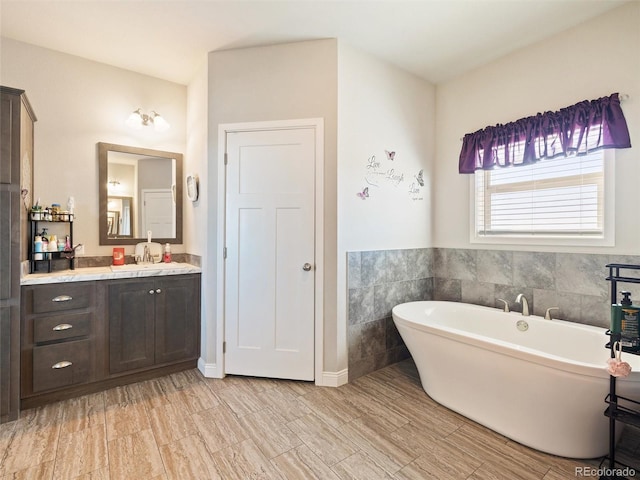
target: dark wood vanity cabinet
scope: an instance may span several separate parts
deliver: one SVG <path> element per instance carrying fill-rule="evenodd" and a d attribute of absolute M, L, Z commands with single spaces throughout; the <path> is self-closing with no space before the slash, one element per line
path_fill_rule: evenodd
<path fill-rule="evenodd" d="M 200 353 L 200 274 L 177 275 L 22 286 L 21 349 L 20 353 L 21 369 L 20 379 L 22 408 L 27 408 L 169 373 L 195 367 Z"/>
<path fill-rule="evenodd" d="M 97 381 L 103 378 L 104 351 L 102 325 L 98 318 L 103 307 L 96 282 L 75 282 L 28 286 L 22 287 L 21 376 L 21 396 L 23 401 L 40 394 Z"/>
<path fill-rule="evenodd" d="M 199 355 L 200 309 L 200 275 L 182 275 L 111 281 L 108 285 L 109 327 L 109 373 L 114 374 L 197 359 Z"/>

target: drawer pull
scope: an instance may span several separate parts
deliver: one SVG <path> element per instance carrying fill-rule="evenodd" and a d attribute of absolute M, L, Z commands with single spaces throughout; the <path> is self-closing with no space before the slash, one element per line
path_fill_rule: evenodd
<path fill-rule="evenodd" d="M 148 293 L 152 295 L 155 293 L 153 289 L 150 289 Z"/>
<path fill-rule="evenodd" d="M 155 292 L 156 294 L 160 294 L 162 291 L 162 290 L 158 288 Z"/>
<path fill-rule="evenodd" d="M 68 361 L 62 361 L 52 365 L 52 369 L 60 369 L 68 367 L 72 365 L 72 362 Z"/>
<path fill-rule="evenodd" d="M 65 302 L 70 301 L 74 298 L 68 295 L 59 295 L 61 296 L 57 296 L 52 299 L 53 302 Z"/>
<path fill-rule="evenodd" d="M 64 323 L 63 324 L 59 324 L 53 327 L 52 330 L 55 331 L 62 331 L 67 330 L 72 328 L 74 327 L 70 324 Z"/>

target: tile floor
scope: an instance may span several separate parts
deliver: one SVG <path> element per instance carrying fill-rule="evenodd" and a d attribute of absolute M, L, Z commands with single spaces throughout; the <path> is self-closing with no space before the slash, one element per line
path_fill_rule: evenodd
<path fill-rule="evenodd" d="M 414 365 L 410 359 L 379 370 L 340 388 L 322 388 L 302 382 L 235 377 L 220 380 L 203 378 L 196 369 L 22 412 L 20 420 L 0 426 L 0 479 L 183 479 L 367 479 L 504 479 L 561 480 L 575 478 L 575 466 L 598 466 L 598 461 L 579 461 L 559 458 L 531 450 L 470 421 L 433 402 L 421 389 Z M 640 459 L 640 433 L 635 429 L 626 429 L 619 448 L 621 457 Z"/>

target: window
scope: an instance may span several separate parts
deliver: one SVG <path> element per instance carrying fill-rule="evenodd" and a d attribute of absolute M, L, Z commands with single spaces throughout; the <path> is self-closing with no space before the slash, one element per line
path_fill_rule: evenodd
<path fill-rule="evenodd" d="M 474 180 L 474 220 L 472 241 L 483 243 L 505 242 L 505 237 L 516 243 L 538 244 L 542 243 L 555 244 L 560 243 L 598 245 L 613 245 L 613 201 L 612 188 L 607 188 L 613 177 L 613 161 L 605 159 L 605 150 L 597 150 L 584 155 L 541 160 L 533 164 L 475 171 Z"/>
<path fill-rule="evenodd" d="M 546 112 L 507 123 L 490 126 L 464 136 L 459 161 L 459 174 L 473 174 L 472 189 L 471 241 L 481 243 L 500 243 L 564 245 L 614 246 L 614 181 L 613 150 L 631 147 L 627 124 L 620 106 L 620 94 L 614 93 L 609 96 L 589 101 L 582 101 L 554 112 Z"/>

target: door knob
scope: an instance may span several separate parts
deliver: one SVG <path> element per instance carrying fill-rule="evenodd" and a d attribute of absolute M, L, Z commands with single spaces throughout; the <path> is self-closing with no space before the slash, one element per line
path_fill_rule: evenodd
<path fill-rule="evenodd" d="M 312 265 L 309 263 L 305 263 L 302 268 L 305 271 L 310 271 L 312 269 Z"/>

